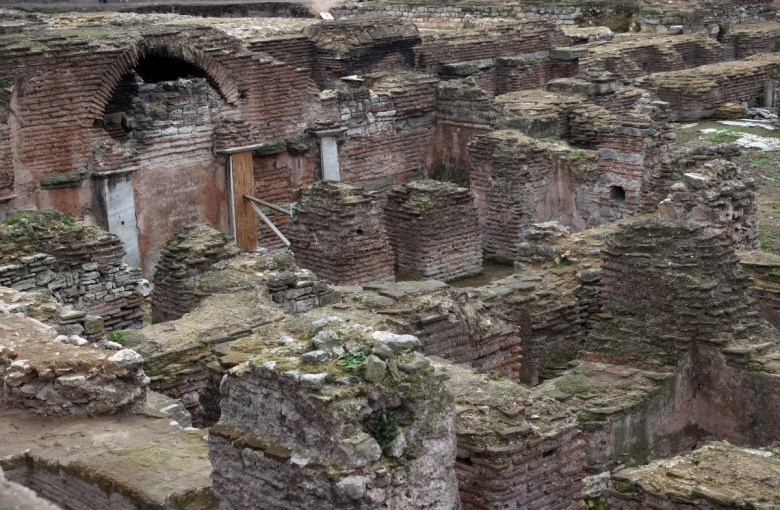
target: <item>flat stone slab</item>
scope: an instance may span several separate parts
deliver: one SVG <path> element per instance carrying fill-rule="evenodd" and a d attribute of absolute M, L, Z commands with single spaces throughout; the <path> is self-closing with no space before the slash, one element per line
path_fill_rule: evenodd
<path fill-rule="evenodd" d="M 172 508 L 193 508 L 175 501 L 198 499 L 199 509 L 217 509 L 216 500 L 209 490 L 211 469 L 204 440 L 205 431 L 181 427 L 157 409 L 161 405 L 159 397 L 155 406 L 148 405 L 141 412 L 83 419 L 32 416 L 20 411 L 0 408 L 0 464 L 9 480 L 25 476 L 19 469 L 29 469 L 29 465 L 50 467 L 55 466 L 61 471 L 84 480 L 94 481 L 95 485 L 108 483 L 125 498 L 152 508 L 162 507 L 168 502 L 174 501 Z M 26 462 L 25 468 L 19 466 Z"/>

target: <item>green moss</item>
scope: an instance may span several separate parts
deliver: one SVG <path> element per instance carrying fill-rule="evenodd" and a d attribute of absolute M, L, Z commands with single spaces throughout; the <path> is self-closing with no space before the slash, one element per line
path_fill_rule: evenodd
<path fill-rule="evenodd" d="M 388 449 L 392 443 L 398 436 L 400 432 L 396 418 L 387 412 L 385 405 L 383 404 L 365 420 L 363 424 L 365 431 L 375 439 L 382 449 L 384 451 Z"/>
<path fill-rule="evenodd" d="M 582 411 L 577 414 L 577 419 L 578 423 L 588 423 L 599 422 L 604 421 L 604 416 L 590 411 Z"/>
<path fill-rule="evenodd" d="M 622 494 L 627 494 L 631 493 L 636 492 L 636 487 L 634 483 L 626 480 L 627 481 L 616 481 L 613 487 L 614 490 Z"/>
<path fill-rule="evenodd" d="M 585 499 L 585 508 L 588 510 L 611 510 L 611 507 L 608 502 L 608 497 L 605 495 L 603 495 L 598 497 L 594 498 L 589 497 Z"/>

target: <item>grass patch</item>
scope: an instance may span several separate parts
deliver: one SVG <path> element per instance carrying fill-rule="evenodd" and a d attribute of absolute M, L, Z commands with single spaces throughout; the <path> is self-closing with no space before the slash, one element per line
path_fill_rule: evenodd
<path fill-rule="evenodd" d="M 119 344 L 123 346 L 125 345 L 125 338 L 132 333 L 129 331 L 109 331 L 106 335 L 107 340 Z"/>
<path fill-rule="evenodd" d="M 716 142 L 721 143 L 727 143 L 734 142 L 742 137 L 743 135 L 742 133 L 728 130 L 715 130 L 717 131 L 708 134 L 711 139 Z"/>
<path fill-rule="evenodd" d="M 773 237 L 775 236 L 775 232 L 768 230 L 767 231 L 763 231 L 759 237 L 759 246 L 761 250 L 766 251 L 771 251 L 773 248 Z"/>

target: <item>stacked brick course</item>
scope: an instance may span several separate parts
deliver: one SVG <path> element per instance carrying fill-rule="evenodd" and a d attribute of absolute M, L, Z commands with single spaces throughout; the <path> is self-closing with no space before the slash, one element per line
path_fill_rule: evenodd
<path fill-rule="evenodd" d="M 11 112 L 10 103 L 13 90 L 10 83 L 0 83 L 0 198 L 13 194 L 14 175 L 12 161 L 13 154 L 12 150 L 11 133 Z M 1 76 L 0 80 L 4 80 Z"/>
<path fill-rule="evenodd" d="M 338 108 L 342 125 L 347 128 L 345 141 L 339 149 L 340 169 L 343 181 L 353 185 L 365 183 L 374 187 L 386 187 L 393 184 L 405 182 L 409 177 L 422 175 L 427 152 L 433 143 L 435 116 L 435 90 L 439 80 L 429 75 L 412 71 L 399 71 L 392 73 L 377 73 L 366 77 L 365 88 L 340 91 Z"/>
<path fill-rule="evenodd" d="M 539 508 L 574 509 L 583 508 L 582 479 L 584 464 L 583 442 L 573 414 L 551 398 L 535 395 L 523 387 L 508 381 L 496 382 L 455 365 L 445 365 L 450 376 L 449 387 L 459 405 L 456 423 L 458 446 L 456 469 L 458 477 L 462 508 L 469 510 L 494 510 L 510 508 Z"/>
<path fill-rule="evenodd" d="M 765 82 L 772 78 L 780 67 L 780 57 L 773 54 L 754 55 L 742 61 L 711 64 L 688 70 L 655 73 L 637 81 L 637 86 L 652 92 L 663 101 L 670 103 L 672 112 L 672 118 L 676 120 L 686 120 L 710 117 L 718 106 L 728 103 L 740 104 L 744 102 L 751 106 L 764 106 Z"/>
<path fill-rule="evenodd" d="M 216 263 L 235 257 L 239 252 L 238 248 L 220 232 L 207 225 L 191 225 L 177 232 L 168 242 L 163 249 L 161 259 L 157 266 L 154 278 L 154 289 L 152 295 L 152 315 L 166 321 L 177 319 L 194 308 L 203 296 L 196 293 L 192 279 L 207 271 Z"/>
<path fill-rule="evenodd" d="M 449 183 L 428 180 L 395 187 L 389 192 L 384 211 L 384 219 L 390 242 L 394 252 L 398 269 L 424 277 L 446 281 L 480 273 L 482 269 L 482 250 L 477 217 L 472 198 L 468 190 Z"/>
<path fill-rule="evenodd" d="M 307 28 L 306 33 L 317 51 L 315 72 L 316 80 L 320 85 L 324 86 L 339 78 L 351 75 L 390 70 L 403 65 L 411 67 L 414 62 L 413 47 L 419 42 L 419 33 L 417 27 L 405 21 L 388 17 L 368 17 L 319 22 Z"/>
<path fill-rule="evenodd" d="M 623 80 L 632 80 L 645 75 L 658 72 L 680 70 L 718 62 L 723 59 L 723 48 L 718 42 L 702 34 L 677 36 L 656 36 L 625 40 L 608 44 L 598 43 L 586 45 L 588 56 L 580 59 L 579 69 L 583 77 L 605 73 L 609 73 L 615 78 Z"/>
<path fill-rule="evenodd" d="M 390 281 L 394 280 L 393 267 L 393 257 L 386 230 L 381 219 L 381 205 L 376 194 L 343 184 L 332 182 L 320 182 L 304 188 L 289 233 L 291 247 L 300 265 L 315 272 L 319 276 L 335 284 L 357 284 L 375 281 Z"/>
<path fill-rule="evenodd" d="M 10 217 L 0 228 L 0 235 L 9 241 L 4 244 L 2 262 L 6 263 L 0 269 L 0 284 L 19 290 L 39 290 L 52 295 L 60 302 L 103 317 L 106 330 L 128 329 L 142 324 L 141 306 L 143 298 L 139 291 L 140 275 L 138 270 L 127 267 L 122 261 L 125 254 L 121 241 L 115 236 L 99 229 L 52 211 L 42 211 L 33 213 L 22 213 Z"/>
<path fill-rule="evenodd" d="M 473 162 L 471 181 L 484 238 L 484 249 L 488 254 L 514 258 L 518 246 L 533 223 L 556 220 L 579 231 L 586 227 L 587 220 L 586 214 L 588 203 L 579 203 L 574 193 L 578 181 L 584 181 L 587 187 L 593 180 L 594 154 L 579 150 L 573 150 L 564 143 L 553 143 L 534 140 L 515 130 L 509 129 L 493 132 L 469 144 Z"/>

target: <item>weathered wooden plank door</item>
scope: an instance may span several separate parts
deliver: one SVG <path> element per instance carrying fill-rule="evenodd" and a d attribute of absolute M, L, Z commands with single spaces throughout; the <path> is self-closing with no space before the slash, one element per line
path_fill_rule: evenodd
<path fill-rule="evenodd" d="M 252 156 L 252 151 L 231 154 L 231 164 L 235 226 L 236 230 L 236 243 L 238 247 L 246 251 L 255 251 L 257 247 L 257 230 L 255 213 L 248 203 L 243 199 L 244 195 L 254 196 L 254 182 Z"/>

